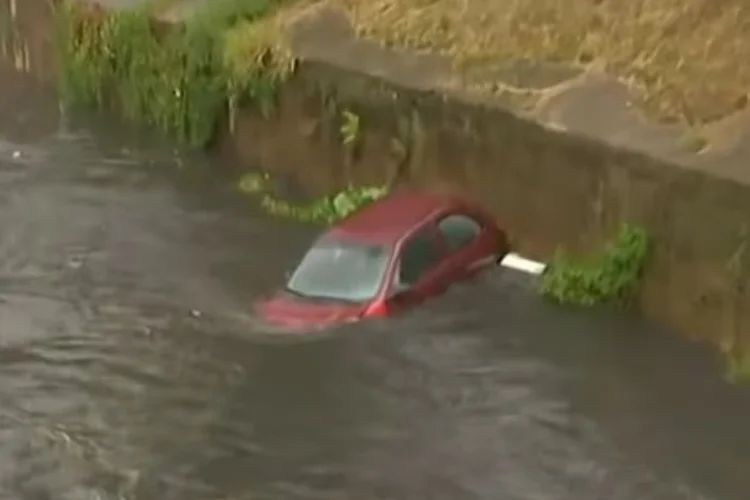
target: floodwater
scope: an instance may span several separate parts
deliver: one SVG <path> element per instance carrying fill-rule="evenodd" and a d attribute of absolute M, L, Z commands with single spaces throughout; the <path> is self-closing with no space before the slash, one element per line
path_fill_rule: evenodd
<path fill-rule="evenodd" d="M 55 98 L 19 77 L 3 72 L 0 99 L 0 499 L 298 500 L 327 499 L 653 500 L 692 499 L 747 500 L 750 496 L 750 393 L 722 382 L 718 368 L 702 350 L 633 318 L 561 310 L 536 298 L 531 277 L 501 270 L 399 318 L 351 326 L 323 337 L 280 342 L 257 326 L 249 311 L 250 302 L 278 282 L 314 234 L 310 228 L 271 219 L 234 194 L 230 182 L 204 157 L 177 152 L 157 139 L 100 117 L 74 121 L 60 116 Z"/>

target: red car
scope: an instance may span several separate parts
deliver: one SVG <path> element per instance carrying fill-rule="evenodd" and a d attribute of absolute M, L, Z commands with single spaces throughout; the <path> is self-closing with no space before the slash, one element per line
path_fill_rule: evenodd
<path fill-rule="evenodd" d="M 256 305 L 256 310 L 265 322 L 278 326 L 305 329 L 389 315 L 443 292 L 452 284 L 470 277 L 487 267 L 497 265 L 509 251 L 507 237 L 491 216 L 476 204 L 454 196 L 439 194 L 404 192 L 389 196 L 366 206 L 352 214 L 324 233 L 307 252 L 283 289 Z"/>

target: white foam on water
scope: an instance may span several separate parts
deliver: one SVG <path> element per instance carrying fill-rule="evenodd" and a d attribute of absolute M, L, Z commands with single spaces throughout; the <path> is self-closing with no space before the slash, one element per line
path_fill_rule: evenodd
<path fill-rule="evenodd" d="M 542 273 L 546 267 L 546 264 L 528 259 L 514 253 L 509 253 L 503 259 L 500 264 L 505 267 L 531 274 L 538 275 Z"/>

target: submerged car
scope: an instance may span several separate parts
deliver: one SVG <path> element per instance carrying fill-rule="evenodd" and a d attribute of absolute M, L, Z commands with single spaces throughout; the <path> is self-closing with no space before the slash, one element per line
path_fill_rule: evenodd
<path fill-rule="evenodd" d="M 256 305 L 256 310 L 265 322 L 282 327 L 311 328 L 356 321 L 367 317 L 382 317 L 404 310 L 445 291 L 453 284 L 471 277 L 485 268 L 497 266 L 510 250 L 505 233 L 488 213 L 477 204 L 451 195 L 425 193 L 401 192 L 371 203 L 350 215 L 322 234 L 307 252 L 283 288 Z"/>

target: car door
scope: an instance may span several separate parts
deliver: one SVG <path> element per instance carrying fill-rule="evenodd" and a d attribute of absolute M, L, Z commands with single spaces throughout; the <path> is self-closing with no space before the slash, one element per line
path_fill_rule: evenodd
<path fill-rule="evenodd" d="M 447 264 L 445 251 L 437 234 L 435 226 L 431 224 L 412 234 L 401 246 L 391 277 L 389 300 L 390 305 L 394 307 L 404 307 L 413 305 L 429 297 L 442 293 L 449 284 Z"/>
<path fill-rule="evenodd" d="M 488 250 L 488 246 L 484 240 L 486 228 L 482 219 L 467 211 L 453 211 L 441 216 L 438 220 L 436 226 L 447 253 L 446 259 L 451 281 L 457 281 L 471 277 L 485 267 L 494 263 L 495 256 Z"/>

